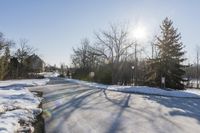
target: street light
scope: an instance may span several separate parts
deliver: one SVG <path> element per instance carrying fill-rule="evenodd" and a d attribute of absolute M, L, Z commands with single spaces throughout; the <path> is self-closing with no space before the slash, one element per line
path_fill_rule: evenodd
<path fill-rule="evenodd" d="M 131 75 L 132 79 L 132 85 L 134 82 L 134 74 L 133 76 L 134 72 L 134 68 L 136 67 L 132 66 L 131 65 L 132 73 Z"/>

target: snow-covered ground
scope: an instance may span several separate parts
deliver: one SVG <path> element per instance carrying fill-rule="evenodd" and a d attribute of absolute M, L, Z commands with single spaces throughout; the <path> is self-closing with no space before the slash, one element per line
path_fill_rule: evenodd
<path fill-rule="evenodd" d="M 0 81 L 0 87 L 14 85 L 26 87 L 31 86 L 46 85 L 49 81 L 49 79 L 47 78 L 45 79 L 30 79 L 16 80 L 12 80 Z"/>
<path fill-rule="evenodd" d="M 58 77 L 60 74 L 57 72 L 43 72 L 38 74 L 47 78 L 54 77 Z"/>
<path fill-rule="evenodd" d="M 26 88 L 25 87 L 29 86 L 33 86 L 44 85 L 48 83 L 50 79 L 35 79 L 31 80 L 29 79 L 27 80 L 18 80 L 0 81 L 0 133 L 13 133 L 28 127 L 32 130 L 33 130 L 32 124 L 35 120 L 36 116 L 42 112 L 42 111 L 43 110 L 38 107 L 42 99 L 35 96 Z"/>
<path fill-rule="evenodd" d="M 110 85 L 106 85 L 90 82 L 83 81 L 72 79 L 64 79 L 67 81 L 76 83 L 89 86 L 91 87 L 95 87 L 96 88 L 109 90 L 116 91 L 132 93 L 145 94 L 156 95 L 172 97 L 187 98 L 200 98 L 200 90 L 193 89 L 183 90 L 173 90 L 169 91 L 157 88 L 150 87 L 144 86 L 122 86 Z"/>
<path fill-rule="evenodd" d="M 33 129 L 32 124 L 35 120 L 36 116 L 42 112 L 42 111 L 43 110 L 38 107 L 41 102 L 41 98 L 39 98 L 33 95 L 26 87 L 33 86 L 37 86 L 46 85 L 49 81 L 49 79 L 34 79 L 32 80 L 28 79 L 26 80 L 18 80 L 0 81 L 0 133 L 12 133 L 23 129 L 29 127 L 32 131 Z M 125 86 L 105 85 L 96 83 L 77 80 L 71 79 L 65 79 L 65 81 L 77 83 L 83 85 L 106 90 L 125 92 L 131 93 L 146 94 L 154 95 L 167 96 L 173 97 L 188 98 L 200 98 L 200 90 L 192 89 L 190 89 L 182 91 L 175 91 L 177 90 L 168 91 L 157 88 L 155 88 L 144 86 Z"/>

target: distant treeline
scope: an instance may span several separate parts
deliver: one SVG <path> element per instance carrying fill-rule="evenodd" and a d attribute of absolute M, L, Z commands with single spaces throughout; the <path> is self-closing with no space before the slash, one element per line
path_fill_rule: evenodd
<path fill-rule="evenodd" d="M 145 48 L 141 48 L 139 43 L 136 41 L 131 39 L 129 34 L 129 30 L 126 26 L 116 25 L 111 25 L 109 30 L 102 30 L 96 33 L 95 34 L 94 42 L 90 42 L 89 39 L 83 39 L 81 42 L 81 46 L 73 49 L 74 52 L 72 56 L 73 69 L 72 74 L 73 77 L 78 79 L 94 81 L 102 83 L 111 84 L 127 84 L 144 85 L 160 87 L 164 87 L 178 89 L 184 89 L 184 82 L 186 82 L 188 76 L 191 76 L 189 70 L 186 74 L 186 70 L 191 66 L 184 65 L 185 60 L 184 56 L 185 52 L 183 43 L 181 41 L 181 35 L 176 28 L 174 28 L 172 20 L 166 17 L 163 21 L 160 27 L 161 32 L 156 36 L 150 44 L 152 47 L 152 53 L 151 57 L 141 56 L 139 59 L 139 55 L 146 55 Z"/>

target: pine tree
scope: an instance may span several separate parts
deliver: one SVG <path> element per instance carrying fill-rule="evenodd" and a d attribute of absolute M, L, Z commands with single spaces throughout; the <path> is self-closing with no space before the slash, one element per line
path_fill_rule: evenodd
<path fill-rule="evenodd" d="M 170 19 L 166 18 L 162 23 L 161 27 L 160 25 L 161 30 L 161 34 L 157 39 L 155 45 L 158 49 L 158 56 L 154 59 L 149 60 L 149 71 L 147 75 L 147 80 L 150 85 L 157 86 L 161 86 L 161 77 L 165 77 L 165 83 L 167 88 L 182 89 L 184 88 L 183 81 L 184 81 L 183 76 L 185 74 L 183 62 L 186 59 L 183 57 L 185 52 L 183 50 L 184 47 L 182 42 L 180 41 L 181 37 L 181 34 L 173 27 L 173 23 Z"/>

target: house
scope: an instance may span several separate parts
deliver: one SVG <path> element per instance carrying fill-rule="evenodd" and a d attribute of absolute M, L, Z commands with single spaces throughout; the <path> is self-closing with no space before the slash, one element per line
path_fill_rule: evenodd
<path fill-rule="evenodd" d="M 45 63 L 44 62 L 38 55 L 34 54 L 30 56 L 26 59 L 27 66 L 28 65 L 30 70 L 33 72 L 37 73 L 42 72 L 44 71 Z"/>

